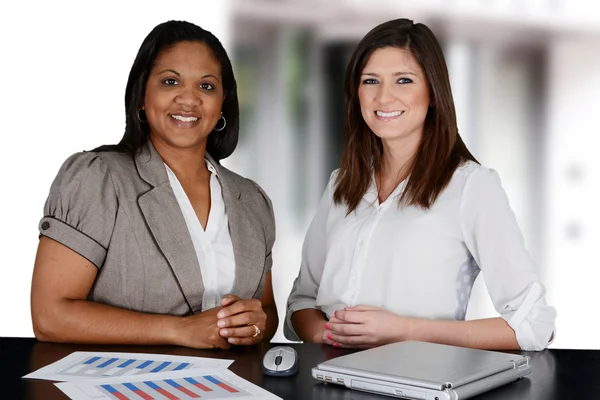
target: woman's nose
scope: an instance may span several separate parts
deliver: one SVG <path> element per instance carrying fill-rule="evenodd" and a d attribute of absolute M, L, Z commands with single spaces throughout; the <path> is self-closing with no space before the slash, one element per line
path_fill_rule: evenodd
<path fill-rule="evenodd" d="M 175 102 L 178 104 L 184 105 L 192 107 L 192 106 L 196 106 L 202 103 L 201 99 L 195 92 L 194 88 L 182 88 L 175 98 Z"/>

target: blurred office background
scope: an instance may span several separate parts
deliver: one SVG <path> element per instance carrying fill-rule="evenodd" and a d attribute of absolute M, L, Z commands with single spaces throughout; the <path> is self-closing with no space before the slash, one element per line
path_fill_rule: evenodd
<path fill-rule="evenodd" d="M 284 302 L 298 270 L 303 237 L 331 171 L 338 167 L 343 138 L 343 77 L 350 54 L 362 36 L 379 23 L 403 16 L 429 25 L 442 43 L 451 77 L 461 135 L 480 162 L 499 172 L 529 249 L 538 264 L 548 291 L 547 300 L 558 308 L 558 334 L 554 347 L 600 347 L 592 319 L 600 302 L 597 286 L 600 265 L 598 216 L 600 165 L 598 158 L 599 133 L 596 107 L 600 106 L 600 13 L 596 2 L 548 0 L 457 0 L 453 1 L 341 0 L 241 0 L 232 2 L 232 47 L 240 88 L 244 139 L 229 163 L 257 180 L 274 199 L 279 233 L 275 255 L 274 285 L 282 316 L 285 309 Z M 497 316 L 480 275 L 466 318 Z"/>
<path fill-rule="evenodd" d="M 286 300 L 299 268 L 303 238 L 331 172 L 338 166 L 343 138 L 343 77 L 350 54 L 362 36 L 379 23 L 402 16 L 429 25 L 442 43 L 449 68 L 461 135 L 479 162 L 498 171 L 532 256 L 539 266 L 549 302 L 558 309 L 558 332 L 553 347 L 600 348 L 596 311 L 600 304 L 600 190 L 600 132 L 597 121 L 600 98 L 600 6 L 593 0 L 229 0 L 221 1 L 173 1 L 169 9 L 157 2 L 96 3 L 54 2 L 45 17 L 40 17 L 59 39 L 58 52 L 47 48 L 40 49 L 60 78 L 47 83 L 59 100 L 45 104 L 44 125 L 53 129 L 51 137 L 37 131 L 35 138 L 41 157 L 29 156 L 37 184 L 36 193 L 26 199 L 3 198 L 3 209 L 18 207 L 22 214 L 13 218 L 14 230 L 0 234 L 10 262 L 0 268 L 1 313 L 15 323 L 2 324 L 0 335 L 31 336 L 28 305 L 30 280 L 37 239 L 36 227 L 49 186 L 63 160 L 71 153 L 121 139 L 123 122 L 122 98 L 128 71 L 141 41 L 153 26 L 168 19 L 186 19 L 213 31 L 223 41 L 232 58 L 239 87 L 241 111 L 241 134 L 238 149 L 223 164 L 258 182 L 274 200 L 278 232 L 274 255 L 273 283 L 282 323 Z M 466 318 L 496 316 L 480 274 Z M 104 116 L 91 121 L 87 109 L 98 110 Z M 2 112 L 19 105 L 4 98 Z M 31 99 L 13 82 L 19 100 Z M 15 310 L 7 302 L 15 298 L 24 306 Z M 285 341 L 280 328 L 273 341 Z M 14 141 L 23 146 L 23 135 Z M 40 66 L 28 66 L 33 74 Z M 26 51 L 13 46 L 18 55 Z M 17 279 L 10 275 L 19 270 Z"/>

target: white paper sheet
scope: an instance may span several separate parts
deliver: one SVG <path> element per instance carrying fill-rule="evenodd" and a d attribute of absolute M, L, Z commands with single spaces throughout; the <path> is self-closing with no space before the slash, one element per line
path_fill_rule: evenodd
<path fill-rule="evenodd" d="M 57 387 L 73 400 L 100 400 L 157 399 L 184 400 L 201 398 L 203 400 L 217 399 L 222 400 L 235 399 L 258 400 L 271 400 L 282 399 L 245 380 L 228 370 L 202 369 L 162 372 L 139 376 L 104 378 L 56 383 Z"/>
<path fill-rule="evenodd" d="M 29 374 L 22 378 L 51 380 L 58 381 L 75 381 L 96 378 L 127 376 L 134 376 L 144 374 L 195 369 L 210 369 L 214 371 L 227 369 L 234 361 L 230 360 L 170 355 L 131 353 L 79 352 L 75 352 L 62 359 Z"/>

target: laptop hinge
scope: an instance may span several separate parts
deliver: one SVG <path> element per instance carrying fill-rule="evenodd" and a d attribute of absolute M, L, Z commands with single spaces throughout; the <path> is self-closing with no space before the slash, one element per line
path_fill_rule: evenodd
<path fill-rule="evenodd" d="M 520 369 L 528 366 L 529 364 L 529 357 L 525 357 L 521 359 L 520 359 L 515 362 L 515 367 L 516 369 Z"/>

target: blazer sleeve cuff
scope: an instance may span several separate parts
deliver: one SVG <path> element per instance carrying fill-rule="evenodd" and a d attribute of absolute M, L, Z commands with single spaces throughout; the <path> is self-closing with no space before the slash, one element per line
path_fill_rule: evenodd
<path fill-rule="evenodd" d="M 50 216 L 46 216 L 40 220 L 39 227 L 40 234 L 56 241 L 62 244 L 85 258 L 99 268 L 103 265 L 106 256 L 107 250 L 96 241 L 87 235 L 64 222 Z"/>

